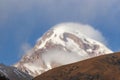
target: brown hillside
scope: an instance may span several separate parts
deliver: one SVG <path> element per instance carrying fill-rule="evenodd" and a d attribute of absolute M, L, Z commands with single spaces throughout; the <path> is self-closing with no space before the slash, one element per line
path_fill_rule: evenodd
<path fill-rule="evenodd" d="M 90 59 L 89 59 L 79 62 L 67 65 L 61 67 L 55 68 L 44 73 L 32 80 L 120 80 L 120 51 L 119 53 L 115 53 L 101 56 Z"/>

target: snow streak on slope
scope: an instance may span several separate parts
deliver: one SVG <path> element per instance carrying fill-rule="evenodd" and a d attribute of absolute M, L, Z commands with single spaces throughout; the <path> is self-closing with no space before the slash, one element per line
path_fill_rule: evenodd
<path fill-rule="evenodd" d="M 85 30 L 83 31 L 80 29 L 83 27 L 87 27 L 85 29 L 89 28 L 88 29 L 95 30 L 91 28 L 90 29 L 89 26 L 77 24 L 74 27 L 73 24 L 61 24 L 52 28 L 41 37 L 37 42 L 37 43 L 34 48 L 30 52 L 23 56 L 23 58 L 14 66 L 16 67 L 23 71 L 28 73 L 33 76 L 36 76 L 46 71 L 55 67 L 56 67 L 67 64 L 82 60 L 97 56 L 105 54 L 112 53 L 111 49 L 110 51 L 106 46 L 105 47 L 102 43 L 98 42 L 96 36 L 91 35 L 91 33 L 84 32 Z M 100 37 L 102 36 L 99 33 L 99 31 L 94 32 Z M 87 30 L 86 30 L 86 31 L 91 32 Z M 102 40 L 104 40 L 103 37 Z M 95 39 L 97 40 L 93 40 L 94 39 Z M 81 27 L 79 26 L 83 26 Z"/>

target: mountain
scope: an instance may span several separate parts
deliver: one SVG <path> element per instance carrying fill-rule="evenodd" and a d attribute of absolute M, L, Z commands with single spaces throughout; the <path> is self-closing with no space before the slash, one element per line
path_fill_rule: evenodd
<path fill-rule="evenodd" d="M 32 80 L 32 77 L 29 75 L 21 71 L 14 67 L 10 66 L 5 66 L 4 64 L 0 64 L 0 80 Z"/>
<path fill-rule="evenodd" d="M 120 52 L 119 52 L 117 53 L 116 53 L 104 55 L 90 59 L 85 60 L 75 63 L 67 65 L 62 66 L 57 68 L 55 68 L 44 73 L 39 76 L 38 76 L 32 80 L 120 80 L 120 75 L 119 77 L 120 71 Z"/>
<path fill-rule="evenodd" d="M 60 24 L 62 25 L 59 25 L 50 29 L 39 39 L 38 40 L 34 48 L 26 53 L 19 62 L 14 65 L 16 67 L 20 70 L 29 74 L 35 77 L 36 76 L 40 74 L 49 70 L 50 69 L 63 65 L 72 63 L 86 59 L 101 55 L 112 53 L 112 51 L 106 47 L 106 46 L 99 42 L 90 38 L 90 37 L 86 35 L 81 31 L 80 31 L 78 27 L 72 26 L 67 26 Z"/>

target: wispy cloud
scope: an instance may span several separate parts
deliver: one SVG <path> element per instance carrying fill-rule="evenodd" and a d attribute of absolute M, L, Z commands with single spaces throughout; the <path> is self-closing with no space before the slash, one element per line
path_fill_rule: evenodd
<path fill-rule="evenodd" d="M 89 24 L 84 24 L 72 22 L 68 22 L 64 23 L 58 24 L 55 26 L 53 27 L 58 27 L 59 30 L 59 27 L 63 29 L 66 29 L 71 31 L 75 31 L 76 30 L 82 34 L 83 34 L 88 37 L 92 39 L 96 40 L 105 44 L 106 44 L 106 42 L 105 38 L 102 34 L 102 32 L 101 32 L 93 27 L 94 26 L 87 25 Z"/>
<path fill-rule="evenodd" d="M 30 55 L 32 48 L 32 46 L 28 43 L 23 43 L 20 48 L 19 57 L 22 57 L 25 53 L 29 53 Z"/>
<path fill-rule="evenodd" d="M 55 49 L 51 49 L 53 50 L 49 50 L 49 52 L 46 52 L 42 54 L 42 58 L 48 66 L 50 62 L 51 63 L 55 63 L 60 64 L 60 65 L 73 63 L 79 61 L 84 60 L 90 58 L 89 55 L 82 53 L 85 55 L 81 55 L 81 56 L 77 54 L 70 52 L 66 52 L 61 50 Z"/>
<path fill-rule="evenodd" d="M 33 10 L 37 10 L 39 15 L 45 15 L 51 19 L 55 19 L 57 18 L 62 19 L 63 17 L 63 20 L 66 18 L 74 19 L 74 21 L 76 17 L 77 18 L 83 21 L 91 20 L 95 19 L 99 14 L 107 16 L 107 15 L 111 13 L 109 13 L 111 8 L 116 5 L 116 4 L 120 2 L 119 0 L 59 0 L 61 1 L 57 0 L 33 0 L 35 1 L 31 0 L 1 0 L 0 2 L 1 6 L 0 4 L 0 10 L 1 14 L 0 15 L 1 19 L 8 19 L 6 18 L 12 15 L 13 16 L 12 14 L 22 14 L 26 12 L 32 12 L 30 11 Z M 31 13 L 27 13 L 29 14 Z"/>

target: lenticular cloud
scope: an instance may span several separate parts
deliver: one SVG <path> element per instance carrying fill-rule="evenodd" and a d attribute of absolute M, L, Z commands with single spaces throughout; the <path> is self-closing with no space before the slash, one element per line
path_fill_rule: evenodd
<path fill-rule="evenodd" d="M 80 32 L 88 37 L 103 43 L 106 44 L 106 41 L 104 37 L 100 31 L 89 25 L 85 24 L 76 23 L 72 22 L 67 22 L 69 23 L 62 23 L 55 26 L 53 27 L 63 27 L 64 29 L 68 29 L 70 27 L 74 28 L 71 30 L 75 30 L 73 29 L 78 28 L 76 30 L 80 31 Z"/>

